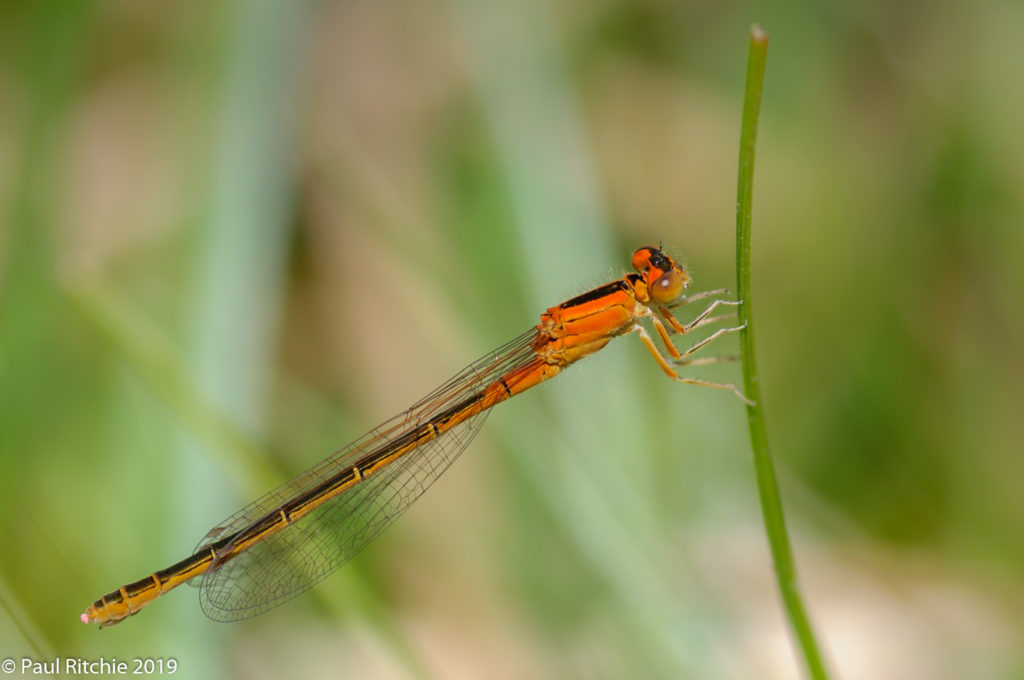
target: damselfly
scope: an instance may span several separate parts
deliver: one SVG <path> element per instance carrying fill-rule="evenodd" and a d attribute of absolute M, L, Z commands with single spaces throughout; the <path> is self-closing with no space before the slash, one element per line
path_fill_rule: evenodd
<path fill-rule="evenodd" d="M 94 602 L 81 616 L 82 622 L 108 626 L 122 621 L 159 596 L 192 579 L 198 579 L 201 609 L 213 620 L 232 621 L 257 615 L 286 602 L 319 582 L 350 559 L 397 518 L 451 464 L 475 436 L 492 407 L 551 378 L 576 361 L 603 348 L 614 337 L 636 332 L 666 375 L 680 382 L 730 390 L 747 401 L 735 386 L 677 375 L 673 365 L 703 364 L 721 360 L 717 357 L 693 359 L 692 354 L 723 334 L 740 330 L 743 326 L 720 328 L 681 353 L 669 337 L 732 317 L 711 315 L 716 308 L 739 303 L 716 298 L 685 326 L 669 310 L 723 293 L 723 289 L 684 296 L 690 277 L 658 247 L 645 246 L 631 256 L 635 272 L 548 309 L 536 326 L 474 363 L 409 408 L 285 484 L 248 505 L 209 532 L 188 558 L 138 581 L 123 586 Z M 648 318 L 669 356 L 664 356 L 639 320 Z"/>

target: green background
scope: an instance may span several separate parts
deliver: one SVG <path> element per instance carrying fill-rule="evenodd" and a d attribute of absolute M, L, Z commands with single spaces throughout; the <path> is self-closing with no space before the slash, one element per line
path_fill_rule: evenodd
<path fill-rule="evenodd" d="M 753 298 L 765 410 L 806 601 L 832 665 L 845 678 L 1024 678 L 1024 456 L 1024 266 L 1024 7 L 1018 2 L 679 4 L 660 2 L 317 2 L 153 3 L 46 1 L 0 4 L 0 657 L 175 658 L 178 677 L 587 678 L 788 678 L 797 675 L 761 525 L 742 405 L 733 395 L 671 383 L 632 336 L 497 411 L 462 460 L 384 536 L 316 590 L 257 619 L 224 626 L 203 618 L 192 589 L 183 586 L 122 625 L 100 632 L 77 619 L 96 597 L 180 559 L 222 518 L 404 408 L 479 356 L 530 327 L 544 308 L 621 275 L 635 247 L 660 241 L 687 264 L 697 290 L 734 286 L 735 171 L 748 26 L 757 20 L 771 35 L 755 185 Z M 726 364 L 692 372 L 714 380 L 739 381 L 738 367 Z"/>

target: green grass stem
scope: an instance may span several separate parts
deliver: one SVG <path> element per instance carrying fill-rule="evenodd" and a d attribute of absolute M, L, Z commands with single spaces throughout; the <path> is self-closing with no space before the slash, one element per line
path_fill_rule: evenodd
<path fill-rule="evenodd" d="M 767 438 L 759 380 L 755 359 L 751 286 L 751 215 L 756 136 L 763 87 L 768 35 L 757 25 L 751 29 L 742 122 L 737 197 L 737 293 L 740 300 L 739 321 L 746 326 L 740 335 L 744 392 L 753 403 L 747 410 L 756 477 L 765 526 L 782 600 L 810 676 L 816 679 L 826 679 L 828 674 L 798 587 L 796 570 L 782 508 L 781 499 Z"/>

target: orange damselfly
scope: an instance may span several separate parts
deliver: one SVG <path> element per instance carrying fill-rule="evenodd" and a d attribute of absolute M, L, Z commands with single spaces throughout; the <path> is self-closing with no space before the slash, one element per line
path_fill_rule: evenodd
<path fill-rule="evenodd" d="M 693 365 L 722 360 L 716 357 L 692 359 L 691 355 L 719 336 L 743 327 L 721 328 L 681 353 L 673 344 L 669 331 L 680 334 L 730 317 L 710 315 L 717 306 L 739 304 L 717 298 L 685 326 L 674 317 L 670 309 L 725 292 L 721 290 L 683 295 L 691 280 L 685 270 L 657 247 L 647 246 L 634 251 L 632 262 L 635 272 L 548 309 L 535 327 L 474 363 L 409 408 L 291 480 L 238 511 L 207 534 L 189 557 L 138 581 L 123 586 L 93 602 L 81 616 L 82 622 L 108 626 L 122 621 L 159 596 L 187 581 L 199 579 L 200 604 L 205 614 L 216 621 L 232 621 L 255 616 L 281 604 L 313 586 L 350 559 L 383 530 L 433 483 L 473 439 L 492 407 L 552 377 L 576 361 L 603 348 L 613 337 L 636 332 L 667 376 L 684 383 L 728 389 L 747 401 L 735 386 L 677 375 L 672 365 Z M 649 319 L 669 356 L 664 356 L 639 320 Z"/>

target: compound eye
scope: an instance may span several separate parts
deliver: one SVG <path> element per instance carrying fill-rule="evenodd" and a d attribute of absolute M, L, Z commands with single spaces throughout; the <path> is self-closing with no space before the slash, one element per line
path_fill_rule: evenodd
<path fill-rule="evenodd" d="M 673 302 L 681 296 L 688 282 L 688 278 L 678 268 L 674 268 L 667 271 L 655 281 L 650 287 L 650 294 L 653 300 L 661 304 L 668 304 Z"/>

